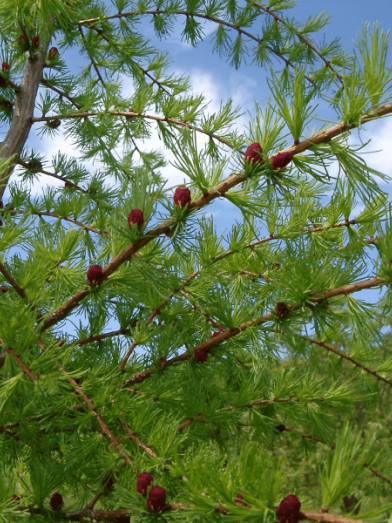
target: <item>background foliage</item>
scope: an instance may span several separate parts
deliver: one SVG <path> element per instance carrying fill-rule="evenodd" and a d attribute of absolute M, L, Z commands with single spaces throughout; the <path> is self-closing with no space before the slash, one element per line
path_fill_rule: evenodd
<path fill-rule="evenodd" d="M 392 348 L 389 328 L 392 248 L 390 202 L 385 189 L 388 176 L 368 166 L 362 154 L 365 143 L 350 144 L 350 131 L 392 114 L 390 80 L 392 69 L 387 63 L 388 33 L 364 23 L 352 52 L 341 48 L 338 41 L 319 43 L 317 34 L 329 20 L 325 12 L 302 22 L 289 17 L 293 0 L 248 1 L 116 1 L 8 0 L 0 4 L 2 62 L 0 89 L 0 116 L 8 131 L 0 150 L 1 207 L 0 212 L 0 516 L 3 521 L 165 521 L 276 521 L 275 508 L 285 496 L 295 493 L 301 501 L 304 519 L 341 523 L 353 518 L 388 522 L 391 512 L 391 396 Z M 238 126 L 242 110 L 229 101 L 211 114 L 203 97 L 192 93 L 188 79 L 171 73 L 169 56 L 143 33 L 143 19 L 152 22 L 157 37 L 169 39 L 180 22 L 183 39 L 195 47 L 203 39 L 203 22 L 214 22 L 213 49 L 236 69 L 245 59 L 265 69 L 271 96 L 264 106 L 256 102 L 245 133 Z M 27 136 L 32 125 L 49 141 L 60 132 L 74 141 L 80 155 L 76 159 L 60 151 L 46 157 L 31 149 Z M 135 488 L 138 473 L 148 471 L 166 492 L 166 510 L 154 514 Z M 193 202 L 184 207 L 176 205 L 162 171 L 172 157 L 171 168 L 183 174 Z M 220 234 L 210 211 L 221 197 L 241 212 L 241 220 Z M 62 182 L 34 195 L 30 189 L 40 175 Z M 244 154 L 249 143 L 261 143 L 261 161 L 248 162 Z M 63 58 L 66 52 L 81 53 L 86 65 L 78 71 Z M 357 292 L 380 287 L 380 302 L 368 304 Z M 102 281 L 92 285 L 86 275 L 91 264 L 103 267 Z M 135 208 L 143 210 L 144 226 L 128 225 L 128 214 Z M 293 158 L 283 169 L 275 169 L 274 157 L 281 150 Z M 54 510 L 52 494 L 61 493 L 65 507 Z M 146 145 L 155 132 L 160 140 L 159 151 Z M 328 119 L 319 117 L 319 108 L 328 109 Z M 336 162 L 340 168 L 336 177 L 330 173 Z M 23 34 L 28 45 L 17 41 Z"/>

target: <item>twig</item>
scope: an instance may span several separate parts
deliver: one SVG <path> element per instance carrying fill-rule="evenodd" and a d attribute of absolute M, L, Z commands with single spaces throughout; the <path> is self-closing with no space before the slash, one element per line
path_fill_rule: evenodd
<path fill-rule="evenodd" d="M 127 334 L 130 332 L 130 328 L 120 328 L 118 330 L 98 335 L 92 336 L 72 342 L 70 343 L 80 346 L 98 341 L 119 335 Z M 135 319 L 132 325 L 133 326 L 139 321 Z"/>
<path fill-rule="evenodd" d="M 23 288 L 19 285 L 6 268 L 4 264 L 0 261 L 0 271 L 8 282 L 14 289 L 21 298 L 26 300 L 27 298 L 26 294 Z M 7 288 L 4 289 L 8 290 Z M 5 292 L 7 291 L 2 291 Z"/>
<path fill-rule="evenodd" d="M 290 29 L 294 30 L 295 34 L 304 42 L 306 46 L 310 48 L 313 52 L 319 56 L 321 60 L 325 63 L 325 66 L 329 68 L 336 76 L 341 83 L 344 89 L 344 84 L 342 76 L 334 69 L 330 61 L 326 59 L 314 45 L 299 31 L 292 26 L 290 26 Z M 271 8 L 263 6 L 254 0 L 247 0 L 248 3 L 250 3 L 259 9 L 267 13 L 286 27 L 288 27 L 288 23 L 281 17 L 274 12 Z"/>
<path fill-rule="evenodd" d="M 241 324 L 236 327 L 228 329 L 214 337 L 198 345 L 191 350 L 183 353 L 165 362 L 162 368 L 165 368 L 179 362 L 186 361 L 192 358 L 192 354 L 199 350 L 206 350 L 208 353 L 212 348 L 250 328 L 255 327 L 274 319 L 276 313 L 274 311 L 248 321 Z M 378 286 L 388 284 L 387 279 L 376 278 L 375 278 L 347 285 L 319 293 L 314 293 L 309 296 L 309 300 L 322 300 L 327 299 L 341 295 L 345 295 Z M 127 386 L 142 382 L 153 375 L 156 369 L 152 367 L 134 374 L 123 383 L 123 386 Z M 292 312 L 300 308 L 300 304 L 288 306 L 288 310 Z"/>
<path fill-rule="evenodd" d="M 144 236 L 128 246 L 115 256 L 103 270 L 103 276 L 105 279 L 138 252 L 142 248 L 158 237 L 170 231 L 173 224 L 172 218 L 163 222 L 148 232 Z M 289 147 L 283 151 L 296 154 L 312 147 L 316 144 L 329 141 L 332 138 L 352 128 L 356 128 L 358 124 L 353 124 L 349 126 L 343 122 L 327 129 L 322 130 L 311 137 Z M 215 199 L 223 195 L 232 188 L 243 182 L 246 178 L 240 174 L 235 174 L 220 183 L 212 189 L 207 191 L 188 206 L 189 212 L 202 208 Z M 42 325 L 43 330 L 47 329 L 63 319 L 89 294 L 82 290 L 77 293 L 64 304 L 47 316 Z M 373 110 L 369 113 L 362 116 L 359 122 L 363 123 L 370 120 L 392 112 L 392 102 Z"/>
<path fill-rule="evenodd" d="M 2 345 L 7 353 L 11 355 L 15 360 L 21 368 L 24 374 L 26 374 L 35 384 L 37 380 L 38 379 L 27 365 L 26 365 L 18 354 L 16 354 L 14 350 L 6 345 L 4 343 L 2 339 L 0 339 L 0 345 Z"/>
<path fill-rule="evenodd" d="M 57 93 L 61 97 L 65 98 L 73 104 L 77 109 L 81 109 L 83 105 L 81 105 L 74 100 L 69 94 L 61 90 L 55 86 L 51 84 L 48 80 L 42 79 L 41 84 Z"/>
<path fill-rule="evenodd" d="M 50 172 L 38 167 L 34 172 L 38 172 L 51 177 L 55 178 L 82 192 L 85 194 L 90 194 L 89 190 L 84 189 L 74 182 L 55 173 Z M 26 169 L 30 169 L 29 164 L 21 160 L 20 159 L 17 163 Z"/>
<path fill-rule="evenodd" d="M 392 382 L 381 376 L 381 375 L 365 366 L 346 354 L 329 345 L 325 343 L 309 337 L 304 336 L 291 333 L 291 334 L 311 343 L 319 346 L 339 356 L 340 357 L 349 361 L 359 368 L 372 375 L 378 380 L 383 382 L 387 384 L 392 388 Z"/>
<path fill-rule="evenodd" d="M 151 448 L 140 440 L 133 431 L 129 428 L 128 424 L 124 423 L 119 417 L 118 420 L 121 425 L 125 430 L 129 438 L 130 439 L 136 443 L 140 448 L 150 455 L 153 459 L 157 459 L 157 456 Z"/>
<path fill-rule="evenodd" d="M 55 213 L 46 211 L 34 211 L 17 209 L 17 210 L 10 209 L 2 211 L 11 214 L 22 214 L 42 216 L 55 217 L 54 218 L 67 221 L 79 226 L 86 230 L 100 235 L 109 238 L 107 231 L 100 231 L 100 230 L 85 224 L 70 217 L 66 216 L 61 216 Z"/>
<path fill-rule="evenodd" d="M 108 114 L 114 116 L 122 116 L 130 118 L 140 118 L 174 125 L 186 128 L 203 134 L 218 141 L 223 144 L 231 148 L 234 148 L 228 141 L 213 133 L 209 133 L 194 125 L 183 121 L 168 117 L 162 117 L 144 114 L 140 114 L 132 111 L 106 111 L 101 113 L 93 111 L 84 111 L 86 112 L 72 113 L 65 115 L 35 117 L 31 118 L 33 123 L 49 121 L 55 118 L 62 119 L 88 117 L 97 116 L 101 114 Z"/>
<path fill-rule="evenodd" d="M 178 10 L 167 12 L 160 9 L 153 10 L 145 10 L 142 12 L 138 12 L 134 11 L 125 13 L 120 13 L 103 18 L 103 20 L 107 21 L 112 19 L 145 15 L 182 15 L 188 17 L 192 17 L 199 18 L 213 22 L 219 25 L 225 26 L 237 31 L 241 35 L 243 35 L 256 42 L 260 45 L 264 44 L 263 40 L 244 30 L 238 25 L 230 23 L 224 20 L 210 15 L 206 15 L 201 13 Z M 296 68 L 293 64 L 278 51 L 265 44 L 265 48 L 283 61 L 287 67 Z M 82 25 L 89 24 L 96 21 L 102 21 L 102 19 L 85 19 L 87 20 L 82 20 L 76 23 L 79 27 Z M 106 41 L 110 40 L 104 36 L 103 32 L 93 25 L 87 25 L 88 28 L 97 31 Z M 315 81 L 306 75 L 306 79 L 311 83 Z"/>

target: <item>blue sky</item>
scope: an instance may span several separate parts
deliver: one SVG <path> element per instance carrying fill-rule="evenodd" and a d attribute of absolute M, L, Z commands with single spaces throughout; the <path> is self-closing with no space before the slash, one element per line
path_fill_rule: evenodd
<path fill-rule="evenodd" d="M 237 70 L 231 68 L 225 60 L 212 53 L 211 33 L 214 28 L 211 22 L 206 23 L 206 40 L 195 48 L 181 41 L 180 36 L 184 20 L 182 19 L 176 26 L 174 34 L 167 39 L 159 41 L 160 50 L 167 49 L 173 61 L 171 67 L 172 71 L 190 76 L 194 92 L 203 92 L 207 100 L 211 100 L 211 110 L 217 110 L 221 102 L 232 98 L 235 105 L 241 105 L 245 115 L 238 121 L 243 131 L 248 120 L 247 112 L 253 114 L 255 100 L 263 106 L 269 93 L 265 78 L 267 72 L 251 63 L 244 64 Z M 327 42 L 339 37 L 344 49 L 351 50 L 354 46 L 353 42 L 364 21 L 374 22 L 379 21 L 382 29 L 389 30 L 392 24 L 392 0 L 329 0 L 298 0 L 298 6 L 285 12 L 285 16 L 293 17 L 304 21 L 310 16 L 325 10 L 331 15 L 330 23 L 316 36 L 316 41 L 322 41 L 324 33 Z M 374 139 L 367 150 L 382 150 L 379 154 L 366 157 L 370 165 L 392 176 L 392 162 L 390 162 L 390 153 L 392 137 L 392 119 L 385 119 L 382 124 L 378 123 L 368 124 L 363 132 L 363 136 Z M 46 137 L 42 140 L 33 129 L 30 135 L 28 146 L 50 157 L 56 154 L 58 150 L 76 155 L 76 151 L 69 140 L 65 141 L 61 134 L 51 140 Z M 208 208 L 207 213 L 212 213 L 218 230 L 223 230 L 240 217 L 240 213 L 228 201 L 216 201 Z M 183 175 L 175 171 L 170 165 L 163 171 L 171 187 L 183 181 Z M 150 37 L 156 42 L 150 21 L 150 17 L 146 17 L 141 26 Z M 35 183 L 32 192 L 39 193 L 43 185 L 52 184 L 53 180 L 42 179 L 39 183 Z M 159 142 L 155 136 L 144 145 L 145 149 L 159 147 Z M 74 68 L 83 62 L 75 60 L 75 55 L 66 52 L 64 58 L 69 58 Z M 373 300 L 377 291 L 368 291 L 365 298 Z M 321 117 L 328 118 L 329 114 L 321 110 Z M 357 143 L 357 138 L 353 132 L 352 143 Z M 392 53 L 390 49 L 388 64 L 392 62 Z"/>

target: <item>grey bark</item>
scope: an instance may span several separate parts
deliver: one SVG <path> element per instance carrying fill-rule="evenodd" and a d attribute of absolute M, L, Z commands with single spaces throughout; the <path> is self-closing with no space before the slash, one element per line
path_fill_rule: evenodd
<path fill-rule="evenodd" d="M 18 161 L 29 134 L 32 124 L 31 119 L 33 115 L 38 88 L 42 78 L 42 72 L 45 64 L 46 52 L 48 45 L 47 41 L 40 50 L 35 59 L 27 58 L 23 72 L 20 88 L 16 93 L 13 118 L 11 124 L 4 141 L 0 143 L 0 158 L 9 158 L 16 154 L 14 162 Z M 0 201 L 1 201 L 14 168 L 14 165 L 0 176 Z"/>

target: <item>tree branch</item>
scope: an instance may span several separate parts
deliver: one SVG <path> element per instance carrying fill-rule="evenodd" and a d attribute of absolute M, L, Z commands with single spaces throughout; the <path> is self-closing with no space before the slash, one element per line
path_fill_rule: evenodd
<path fill-rule="evenodd" d="M 23 214 L 32 215 L 53 217 L 54 218 L 67 221 L 79 226 L 88 231 L 104 236 L 108 238 L 108 235 L 107 231 L 100 231 L 100 230 L 85 224 L 74 219 L 70 217 L 57 215 L 59 214 L 46 211 L 39 211 L 19 210 L 21 209 L 14 210 L 11 209 L 2 211 L 11 214 Z"/>
<path fill-rule="evenodd" d="M 339 515 L 332 514 L 328 512 L 303 510 L 301 512 L 303 516 L 303 519 L 320 523 L 367 523 L 360 519 L 354 519 L 347 517 Z"/>
<path fill-rule="evenodd" d="M 27 297 L 23 287 L 20 286 L 12 276 L 6 268 L 4 264 L 0 261 L 0 271 L 3 275 L 4 277 L 22 299 L 27 300 Z"/>
<path fill-rule="evenodd" d="M 55 173 L 50 172 L 38 167 L 38 168 L 34 170 L 34 172 L 38 172 L 43 174 L 47 176 L 49 176 L 61 181 L 78 190 L 84 193 L 85 194 L 90 194 L 88 190 L 84 189 L 74 182 L 70 180 L 58 175 Z M 30 169 L 29 164 L 21 160 L 20 159 L 17 163 L 23 167 L 24 168 L 28 170 Z"/>
<path fill-rule="evenodd" d="M 249 328 L 255 327 L 274 319 L 276 313 L 273 311 L 262 316 L 243 323 L 233 328 L 229 328 L 195 347 L 189 352 L 187 351 L 165 362 L 162 368 L 165 368 L 179 362 L 191 359 L 198 350 L 205 350 L 208 352 L 221 343 L 239 334 Z M 319 293 L 314 293 L 309 296 L 308 300 L 323 300 L 341 295 L 345 295 L 378 286 L 388 284 L 387 280 L 379 278 L 372 279 L 347 285 Z M 125 381 L 121 386 L 128 386 L 142 382 L 153 375 L 156 371 L 155 366 L 144 371 L 137 372 Z M 300 309 L 300 304 L 288 306 L 290 312 Z"/>
<path fill-rule="evenodd" d="M 74 100 L 69 94 L 61 90 L 55 86 L 51 84 L 48 80 L 42 78 L 41 83 L 41 84 L 59 94 L 61 98 L 65 98 L 73 104 L 77 109 L 81 109 L 83 105 L 81 105 Z"/>
<path fill-rule="evenodd" d="M 126 334 L 130 333 L 130 328 L 120 328 L 118 330 L 98 335 L 92 336 L 72 342 L 70 343 L 76 345 L 81 346 L 98 341 L 119 335 Z M 139 320 L 134 320 L 134 321 L 131 326 L 134 326 L 138 321 Z"/>
<path fill-rule="evenodd" d="M 219 25 L 228 27 L 256 42 L 260 45 L 264 43 L 263 39 L 258 38 L 249 32 L 242 29 L 240 25 L 233 24 L 219 18 L 213 16 L 195 12 L 191 12 L 183 10 L 177 10 L 168 12 L 160 9 L 153 10 L 145 10 L 142 12 L 138 12 L 134 11 L 125 13 L 120 13 L 99 19 L 92 19 L 82 20 L 76 23 L 79 26 L 92 23 L 96 21 L 102 22 L 103 20 L 107 21 L 112 19 L 145 15 L 150 15 L 154 16 L 159 15 L 182 15 L 188 17 L 192 17 L 199 18 L 213 22 Z M 267 45 L 264 47 L 284 62 L 286 66 L 295 69 L 295 66 L 278 51 Z M 88 28 L 97 31 L 105 40 L 109 42 L 109 39 L 104 35 L 102 31 L 97 28 L 93 25 L 87 25 Z M 305 78 L 311 83 L 315 82 L 313 79 L 305 75 Z"/>
<path fill-rule="evenodd" d="M 103 276 L 105 279 L 118 269 L 117 268 L 127 261 L 142 248 L 158 237 L 170 231 L 173 222 L 172 218 L 163 222 L 148 232 L 141 238 L 128 246 L 111 260 L 103 269 Z M 296 154 L 312 147 L 317 144 L 330 141 L 333 138 L 352 128 L 357 127 L 357 124 L 348 125 L 342 122 L 319 132 L 298 144 L 294 144 L 283 151 Z M 190 204 L 188 208 L 189 212 L 202 208 L 215 199 L 223 195 L 232 188 L 238 185 L 247 179 L 247 178 L 240 174 L 235 174 L 220 183 L 212 189 L 207 191 L 200 197 Z M 82 289 L 66 302 L 46 317 L 42 324 L 42 329 L 45 330 L 65 318 L 88 294 Z M 367 114 L 363 115 L 360 121 L 362 123 L 392 112 L 392 102 L 374 110 Z"/>
<path fill-rule="evenodd" d="M 387 384 L 392 388 L 392 382 L 383 377 L 376 372 L 372 370 L 360 363 L 356 360 L 344 353 L 329 345 L 325 343 L 312 338 L 300 335 L 294 334 L 295 336 L 299 337 L 304 340 L 321 347 L 339 356 L 340 357 L 349 361 L 359 368 L 372 375 L 378 380 L 383 382 Z"/>
<path fill-rule="evenodd" d="M 6 353 L 10 354 L 15 360 L 21 368 L 24 374 L 26 374 L 35 384 L 37 380 L 38 379 L 27 365 L 26 365 L 18 354 L 16 354 L 14 350 L 6 345 L 4 343 L 2 339 L 0 339 L 0 343 L 4 348 Z"/>
<path fill-rule="evenodd" d="M 129 118 L 139 118 L 180 126 L 200 133 L 208 136 L 233 149 L 233 146 L 226 140 L 213 133 L 209 133 L 194 125 L 183 121 L 168 117 L 162 117 L 144 114 L 140 114 L 132 111 L 109 111 L 101 113 L 86 111 L 85 112 L 73 113 L 65 115 L 36 117 L 32 118 L 32 123 L 50 121 L 54 118 L 63 119 L 73 119 L 77 118 L 97 116 L 101 114 L 108 114 L 114 116 L 123 116 Z"/>
<path fill-rule="evenodd" d="M 158 459 L 157 456 L 153 450 L 147 445 L 143 443 L 129 427 L 128 424 L 124 423 L 119 417 L 118 420 L 121 425 L 125 430 L 129 438 L 130 439 L 136 443 L 139 447 L 147 453 L 154 459 Z"/>
<path fill-rule="evenodd" d="M 305 44 L 308 47 L 324 62 L 326 67 L 330 69 L 336 76 L 344 88 L 344 84 L 342 76 L 334 69 L 330 61 L 325 58 L 320 52 L 301 32 L 297 30 L 292 26 L 289 27 L 288 23 L 281 17 L 274 12 L 271 8 L 263 6 L 254 0 L 247 0 L 248 3 L 250 3 L 259 9 L 267 13 L 273 17 L 277 21 L 278 21 L 286 27 L 293 30 L 300 40 L 302 40 Z"/>

